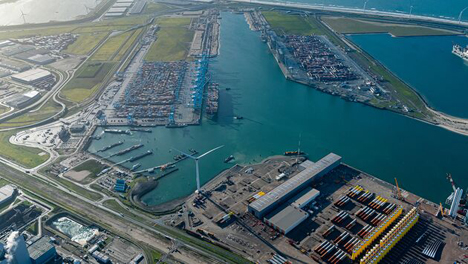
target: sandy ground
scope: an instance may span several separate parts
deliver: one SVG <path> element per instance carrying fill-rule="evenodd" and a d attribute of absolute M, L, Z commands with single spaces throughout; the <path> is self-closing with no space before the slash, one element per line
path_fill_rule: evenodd
<path fill-rule="evenodd" d="M 65 173 L 64 176 L 75 181 L 80 182 L 82 181 L 92 173 L 86 170 L 78 172 L 72 170 Z"/>

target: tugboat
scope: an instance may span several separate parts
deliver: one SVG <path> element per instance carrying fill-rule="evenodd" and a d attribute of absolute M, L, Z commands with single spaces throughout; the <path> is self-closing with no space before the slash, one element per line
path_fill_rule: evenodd
<path fill-rule="evenodd" d="M 287 151 L 283 153 L 285 154 L 283 155 L 288 156 L 293 156 L 300 155 L 304 155 L 306 154 L 302 151 Z"/>
<path fill-rule="evenodd" d="M 227 163 L 235 159 L 236 158 L 232 155 L 231 155 L 225 159 L 224 162 L 225 163 Z"/>
<path fill-rule="evenodd" d="M 245 117 L 240 116 L 235 116 L 234 119 L 239 120 L 245 119 L 243 118 Z"/>

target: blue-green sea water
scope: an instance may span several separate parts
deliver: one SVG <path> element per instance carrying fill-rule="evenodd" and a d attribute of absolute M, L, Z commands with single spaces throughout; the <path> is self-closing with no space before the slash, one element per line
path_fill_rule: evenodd
<path fill-rule="evenodd" d="M 468 6 L 468 2 L 465 0 L 443 0 L 445 1 L 438 0 L 286 0 L 264 0 L 266 1 L 289 2 L 295 2 L 313 4 L 336 6 L 352 8 L 358 8 L 360 9 L 364 7 L 364 3 L 367 1 L 366 9 L 373 9 L 381 11 L 385 11 L 405 13 L 409 13 L 412 5 L 412 14 L 440 17 L 448 18 L 458 20 L 461 11 Z M 462 20 L 468 21 L 468 10 L 462 14 Z"/>
<path fill-rule="evenodd" d="M 94 141 L 89 150 L 94 151 L 119 140 L 125 140 L 125 145 L 106 152 L 104 156 L 130 145 L 141 142 L 145 144 L 144 148 L 119 158 L 124 159 L 142 152 L 147 149 L 153 149 L 155 154 L 139 161 L 146 168 L 172 161 L 172 157 L 177 154 L 172 148 L 184 150 L 194 148 L 201 152 L 222 145 L 226 146 L 200 160 L 201 182 L 207 182 L 222 170 L 230 166 L 223 163 L 224 159 L 232 153 L 236 158 L 236 162 L 243 163 L 258 162 L 267 156 L 280 154 L 285 151 L 297 149 L 299 135 L 302 134 L 301 148 L 308 153 L 311 160 L 316 160 L 332 151 L 341 155 L 344 162 L 390 182 L 396 177 L 403 188 L 437 202 L 444 201 L 451 191 L 451 187 L 444 174 L 450 171 L 458 185 L 464 188 L 468 186 L 468 138 L 400 115 L 355 103 L 347 102 L 337 97 L 325 94 L 308 87 L 285 80 L 277 64 L 265 43 L 261 42 L 258 33 L 250 31 L 242 16 L 223 12 L 221 23 L 221 54 L 210 62 L 210 72 L 222 88 L 229 87 L 229 91 L 221 90 L 219 115 L 216 121 L 204 120 L 202 125 L 178 129 L 154 128 L 152 133 L 136 133 L 131 136 L 110 134 L 104 134 L 102 140 Z M 179 171 L 162 179 L 158 187 L 142 199 L 150 204 L 158 204 L 188 195 L 195 190 L 195 167 L 193 161 L 187 160 L 178 164 Z M 234 115 L 244 116 L 244 120 L 233 120 Z"/>
<path fill-rule="evenodd" d="M 449 36 L 403 37 L 396 38 L 388 34 L 363 34 L 361 35 L 349 35 L 348 38 L 358 45 L 383 64 L 420 93 L 430 105 L 436 109 L 454 116 L 464 117 L 468 117 L 468 62 L 451 53 L 452 47 L 454 43 L 464 46 L 468 45 L 468 38 L 464 36 Z"/>

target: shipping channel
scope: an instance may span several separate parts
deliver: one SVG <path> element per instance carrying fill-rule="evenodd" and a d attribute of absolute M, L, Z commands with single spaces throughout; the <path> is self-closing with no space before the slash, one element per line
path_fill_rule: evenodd
<path fill-rule="evenodd" d="M 175 129 L 160 127 L 154 128 L 152 133 L 135 132 L 131 135 L 105 133 L 100 140 L 94 140 L 88 150 L 94 152 L 121 140 L 124 144 L 114 149 L 98 153 L 102 157 L 136 144 L 146 144 L 142 150 L 109 159 L 115 162 L 127 159 L 143 151 L 152 150 L 154 154 L 138 161 L 142 169 L 153 167 L 173 161 L 173 157 L 178 154 L 173 148 L 187 151 L 190 147 L 202 152 L 220 145 L 226 146 L 200 160 L 201 181 L 206 182 L 223 170 L 233 165 L 222 163 L 231 154 L 235 156 L 234 162 L 246 164 L 258 162 L 269 156 L 296 149 L 300 133 L 302 138 L 301 149 L 307 152 L 311 160 L 316 160 L 331 152 L 339 154 L 345 162 L 389 182 L 396 177 L 403 188 L 435 202 L 444 201 L 452 188 L 445 178 L 445 173 L 451 172 L 458 185 L 464 187 L 468 186 L 468 179 L 465 175 L 468 170 L 468 138 L 397 114 L 354 103 L 347 102 L 337 97 L 321 93 L 309 87 L 285 80 L 266 44 L 260 41 L 259 34 L 250 30 L 242 15 L 223 13 L 221 23 L 221 51 L 219 56 L 211 61 L 210 70 L 215 81 L 220 84 L 220 107 L 217 120 L 203 120 L 202 125 Z M 146 204 L 155 205 L 186 196 L 195 191 L 194 162 L 188 159 L 177 164 L 178 171 L 161 179 L 157 187 L 141 198 Z M 244 116 L 243 120 L 236 120 L 233 116 Z M 102 128 L 97 128 L 95 135 L 102 133 Z M 133 164 L 126 164 L 130 169 Z"/>

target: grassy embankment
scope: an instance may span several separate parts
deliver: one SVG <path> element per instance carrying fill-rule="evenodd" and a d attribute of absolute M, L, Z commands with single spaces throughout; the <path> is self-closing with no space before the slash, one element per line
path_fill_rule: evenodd
<path fill-rule="evenodd" d="M 369 69 L 378 76 L 382 76 L 384 81 L 383 84 L 386 89 L 392 93 L 394 101 L 379 101 L 375 100 L 370 102 L 373 106 L 380 108 L 391 109 L 396 104 L 396 100 L 400 100 L 401 102 L 422 112 L 412 112 L 408 114 L 414 117 L 421 118 L 428 114 L 423 101 L 415 91 L 369 55 L 362 51 L 357 52 L 347 52 L 348 56 L 358 63 L 364 69 Z M 269 23 L 271 23 L 271 27 L 279 34 L 291 34 L 308 35 L 313 34 L 326 35 L 332 43 L 343 49 L 349 48 L 345 42 L 314 17 L 304 17 L 300 16 L 268 11 L 269 12 L 262 12 Z M 409 34 L 410 31 L 401 29 L 398 31 L 394 26 L 394 32 Z"/>
<path fill-rule="evenodd" d="M 146 61 L 171 61 L 186 60 L 194 32 L 188 29 L 191 19 L 189 18 L 161 18 L 155 22 L 160 28 L 157 34 L 157 40 L 152 45 L 145 58 Z"/>
<path fill-rule="evenodd" d="M 0 123 L 0 128 L 7 128 L 20 127 L 34 124 L 40 121 L 51 117 L 58 113 L 62 108 L 60 104 L 56 103 L 53 99 L 49 99 L 41 108 L 36 111 L 32 112 L 27 112 L 17 117 L 8 120 L 4 122 Z"/>
<path fill-rule="evenodd" d="M 396 37 L 421 36 L 427 36 L 450 35 L 456 34 L 457 33 L 445 30 L 426 27 L 414 25 L 408 25 L 377 22 L 378 21 L 361 20 L 343 17 L 323 17 L 322 20 L 337 32 L 344 34 L 352 34 L 375 33 L 388 33 Z"/>
<path fill-rule="evenodd" d="M 15 163 L 28 168 L 32 168 L 37 166 L 43 163 L 49 159 L 49 155 L 41 150 L 40 149 L 14 145 L 9 142 L 9 138 L 19 131 L 7 131 L 3 132 L 0 132 L 0 156 Z M 45 155 L 38 155 L 43 154 Z"/>

